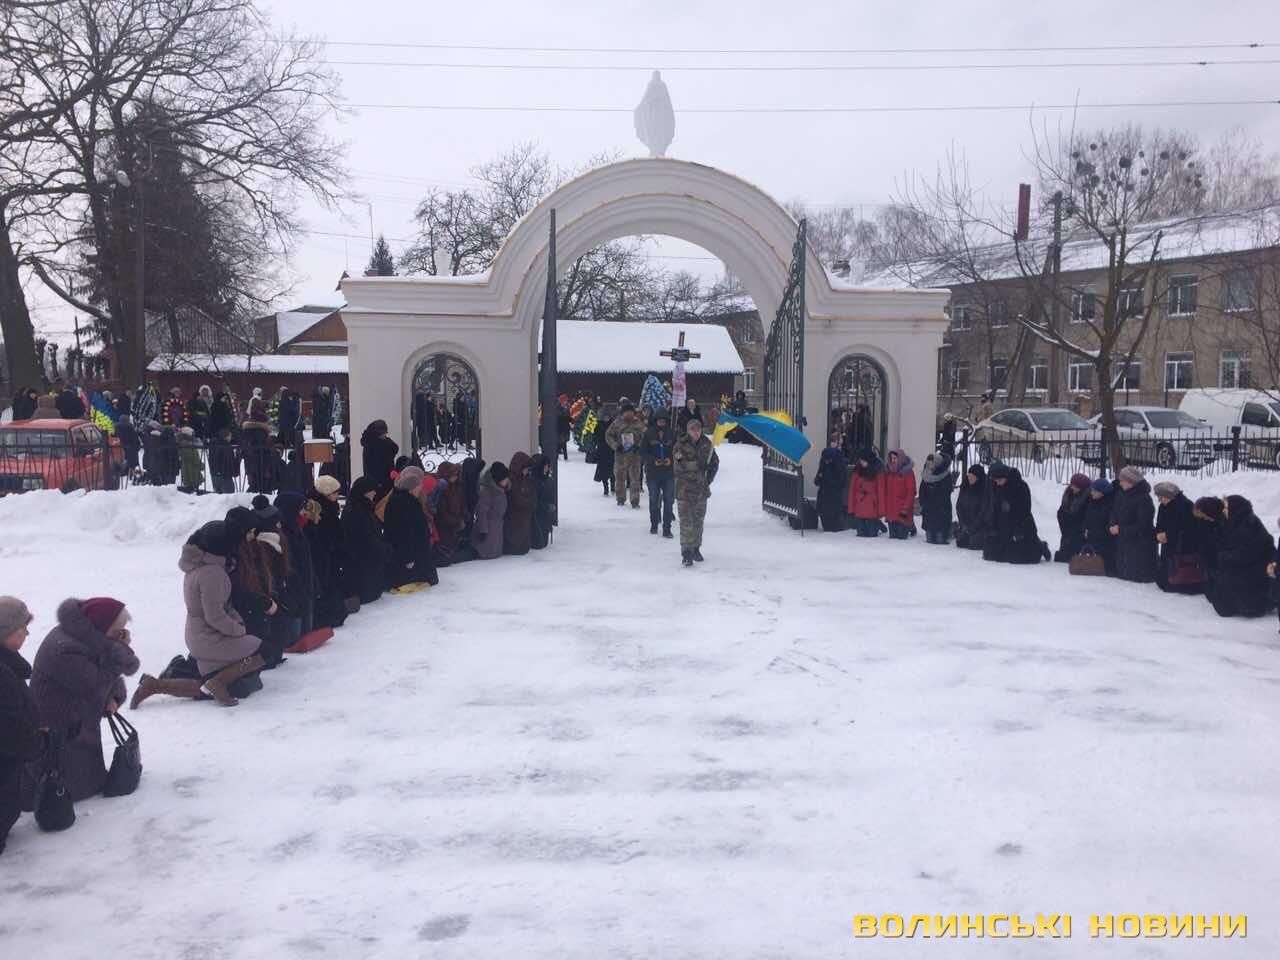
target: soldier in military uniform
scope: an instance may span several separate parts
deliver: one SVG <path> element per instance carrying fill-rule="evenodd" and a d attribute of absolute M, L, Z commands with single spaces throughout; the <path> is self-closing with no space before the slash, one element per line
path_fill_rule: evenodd
<path fill-rule="evenodd" d="M 675 443 L 672 455 L 683 565 L 687 567 L 704 560 L 700 551 L 706 508 L 711 486 L 719 467 L 719 461 L 711 440 L 703 434 L 701 419 L 692 418 L 687 422 L 685 434 Z"/>
<path fill-rule="evenodd" d="M 645 425 L 637 413 L 634 405 L 628 402 L 622 406 L 622 413 L 609 428 L 606 434 L 606 443 L 615 453 L 614 472 L 614 491 L 618 505 L 623 507 L 630 487 L 630 502 L 632 507 L 638 509 L 640 504 L 642 458 L 641 451 Z"/>

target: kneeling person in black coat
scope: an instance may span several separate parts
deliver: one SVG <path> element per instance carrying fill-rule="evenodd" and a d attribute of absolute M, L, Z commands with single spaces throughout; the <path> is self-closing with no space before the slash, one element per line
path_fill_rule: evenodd
<path fill-rule="evenodd" d="M 25 604 L 13 597 L 0 597 L 0 854 L 4 849 L 8 833 L 20 816 L 20 787 L 23 764 L 43 756 L 47 746 L 47 735 L 38 728 L 38 713 L 27 684 L 31 674 L 31 667 L 19 652 L 28 635 L 28 626 L 33 618 Z"/>
<path fill-rule="evenodd" d="M 438 578 L 431 547 L 430 531 L 423 505 L 417 494 L 425 475 L 421 467 L 409 466 L 403 469 L 398 476 L 386 507 L 385 518 L 386 535 L 391 544 L 393 556 L 388 572 L 388 586 L 394 589 L 411 583 L 438 584 Z"/>

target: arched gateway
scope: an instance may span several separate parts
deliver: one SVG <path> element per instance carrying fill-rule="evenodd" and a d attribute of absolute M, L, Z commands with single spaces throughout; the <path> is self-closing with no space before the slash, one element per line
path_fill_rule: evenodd
<path fill-rule="evenodd" d="M 669 159 L 628 160 L 592 170 L 558 188 L 514 227 L 489 270 L 476 276 L 346 278 L 341 284 L 348 303 L 342 312 L 349 336 L 350 394 L 353 434 L 371 419 L 384 418 L 403 449 L 410 443 L 409 411 L 415 373 L 425 357 L 447 353 L 465 362 L 474 372 L 484 401 L 478 411 L 486 458 L 508 459 L 515 450 L 536 450 L 539 331 L 545 291 L 550 210 L 557 212 L 557 263 L 563 268 L 601 243 L 636 234 L 669 235 L 697 244 L 715 254 L 741 279 L 768 328 L 786 288 L 797 224 L 777 202 L 753 185 L 713 167 Z M 946 326 L 947 290 L 864 289 L 834 281 L 812 256 L 805 269 L 803 394 L 806 432 L 814 445 L 804 464 L 804 476 L 812 478 L 825 439 L 831 374 L 843 357 L 860 356 L 874 361 L 884 373 L 883 410 L 886 443 L 922 457 L 934 441 L 938 353 Z"/>

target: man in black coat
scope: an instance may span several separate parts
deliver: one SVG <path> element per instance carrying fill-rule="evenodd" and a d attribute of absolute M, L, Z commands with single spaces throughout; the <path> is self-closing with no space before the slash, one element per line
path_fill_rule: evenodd
<path fill-rule="evenodd" d="M 1219 616 L 1259 617 L 1265 615 L 1271 604 L 1271 582 L 1267 572 L 1268 565 L 1275 561 L 1275 548 L 1269 533 L 1253 511 L 1252 503 L 1242 496 L 1234 495 L 1226 498 L 1218 543 L 1217 562 L 1211 578 L 1212 584 L 1208 597 Z"/>
<path fill-rule="evenodd" d="M 300 442 L 299 427 L 301 420 L 301 403 L 297 394 L 286 388 L 282 388 L 279 400 L 278 413 L 279 423 L 278 436 L 285 447 L 292 448 Z"/>
<path fill-rule="evenodd" d="M 9 831 L 19 818 L 21 809 L 20 796 L 21 774 L 25 763 L 38 759 L 44 754 L 47 744 L 47 735 L 39 727 L 36 707 L 27 684 L 31 676 L 31 668 L 19 652 L 26 639 L 32 616 L 25 605 L 14 597 L 0 597 L 0 853 L 3 853 Z"/>
<path fill-rule="evenodd" d="M 1031 508 L 1031 497 L 1029 488 L 1016 468 L 998 462 L 991 467 L 992 491 L 992 527 L 983 554 L 985 560 L 1018 564 L 1034 564 L 1052 558 L 1048 546 L 1040 540 Z"/>
<path fill-rule="evenodd" d="M 229 397 L 225 390 L 221 390 L 213 397 L 209 418 L 209 433 L 211 437 L 218 437 L 225 429 L 234 432 L 236 425 L 236 415 Z"/>
<path fill-rule="evenodd" d="M 63 419 L 84 419 L 86 412 L 83 403 L 75 389 L 68 385 L 64 385 L 59 392 L 55 401 L 55 405 Z"/>
<path fill-rule="evenodd" d="M 312 395 L 312 435 L 314 439 L 320 440 L 331 439 L 333 424 L 333 397 L 331 388 L 327 385 L 319 387 Z"/>
<path fill-rule="evenodd" d="M 1140 469 L 1128 465 L 1119 472 L 1118 485 L 1120 489 L 1115 498 L 1110 531 L 1116 538 L 1116 574 L 1119 578 L 1133 582 L 1150 583 L 1156 580 L 1157 555 L 1154 525 L 1155 510 L 1151 495 L 1151 488 Z"/>

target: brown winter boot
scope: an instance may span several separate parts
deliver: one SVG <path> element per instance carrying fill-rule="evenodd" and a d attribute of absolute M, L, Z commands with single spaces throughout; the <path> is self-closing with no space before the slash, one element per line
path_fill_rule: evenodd
<path fill-rule="evenodd" d="M 141 677 L 130 701 L 130 710 L 136 710 L 145 700 L 158 693 L 190 699 L 199 699 L 204 696 L 200 682 L 194 679 L 160 679 L 144 673 Z"/>
<path fill-rule="evenodd" d="M 214 698 L 220 704 L 226 706 L 235 706 L 239 702 L 229 691 L 228 686 L 238 679 L 265 667 L 265 661 L 260 654 L 254 654 L 229 665 L 204 681 L 202 687 L 203 691 Z"/>

